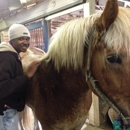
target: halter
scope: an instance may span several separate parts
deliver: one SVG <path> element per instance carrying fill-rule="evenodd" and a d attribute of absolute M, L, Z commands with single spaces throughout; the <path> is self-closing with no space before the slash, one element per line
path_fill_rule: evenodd
<path fill-rule="evenodd" d="M 92 50 L 92 44 L 93 44 L 95 39 L 94 34 L 96 32 L 94 27 L 92 27 L 92 29 L 90 33 L 90 38 L 88 46 L 88 53 L 87 66 L 86 81 L 88 84 L 91 83 L 91 85 L 98 95 L 100 95 L 101 99 L 105 101 L 105 103 L 106 103 L 117 112 L 118 115 L 123 119 L 125 124 L 128 124 L 128 121 L 126 121 L 130 119 L 130 117 L 125 117 L 121 112 L 112 102 L 112 101 L 109 100 L 107 96 L 106 98 L 106 95 L 102 92 L 100 88 L 96 83 L 97 80 L 94 79 L 94 77 L 92 77 L 91 72 L 90 66 L 91 62 L 92 53 L 91 48 Z M 106 31 L 104 31 L 100 36 L 101 38 L 105 35 Z M 98 41 L 94 42 L 97 43 L 97 42 Z"/>

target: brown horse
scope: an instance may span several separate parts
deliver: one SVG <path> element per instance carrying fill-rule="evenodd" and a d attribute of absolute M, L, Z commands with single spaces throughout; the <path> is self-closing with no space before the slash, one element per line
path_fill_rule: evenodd
<path fill-rule="evenodd" d="M 22 130 L 40 130 L 40 125 L 39 127 L 38 121 L 35 116 L 32 110 L 26 105 L 24 109 L 24 111 L 19 113 L 19 129 Z M 30 63 L 31 62 L 35 60 L 40 59 L 45 53 L 44 51 L 38 48 L 34 47 L 29 47 L 25 53 L 21 52 L 20 54 L 22 61 L 23 68 L 25 73 L 26 73 L 27 67 Z"/>
<path fill-rule="evenodd" d="M 119 8 L 118 5 L 117 0 L 108 0 L 105 9 L 101 15 L 97 14 L 91 15 L 90 17 L 73 20 L 62 25 L 52 38 L 51 44 L 50 44 L 48 52 L 42 57 L 40 66 L 32 79 L 29 84 L 27 91 L 27 104 L 31 106 L 36 116 L 40 122 L 44 130 L 80 130 L 85 121 L 87 117 L 88 112 L 92 102 L 91 94 L 91 90 L 96 93 L 93 89 L 89 79 L 90 74 L 93 76 L 101 90 L 115 105 L 123 114 L 125 117 L 130 116 L 130 89 L 129 85 L 130 79 L 130 38 L 129 34 L 130 30 L 130 9 L 126 8 Z"/>

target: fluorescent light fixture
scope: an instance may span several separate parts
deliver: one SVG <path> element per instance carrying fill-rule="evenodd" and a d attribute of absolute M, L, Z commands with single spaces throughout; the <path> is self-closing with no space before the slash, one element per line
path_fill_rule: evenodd
<path fill-rule="evenodd" d="M 20 0 L 21 4 L 27 3 L 27 0 Z"/>

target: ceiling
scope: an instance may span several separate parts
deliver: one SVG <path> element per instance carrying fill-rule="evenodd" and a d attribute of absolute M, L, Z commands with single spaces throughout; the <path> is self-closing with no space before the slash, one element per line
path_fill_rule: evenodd
<path fill-rule="evenodd" d="M 37 10 L 40 8 L 40 3 L 48 1 L 46 0 L 25 0 L 28 2 L 24 3 L 21 3 L 20 0 L 0 0 L 0 23 L 2 23 L 3 22 L 4 24 L 2 24 L 0 25 L 3 26 L 5 24 L 4 22 L 2 21 L 6 21 L 11 23 L 10 21 L 15 18 L 17 17 L 18 19 L 17 14 L 20 14 L 20 12 L 23 16 L 24 12 L 27 12 L 24 10 L 29 10 L 31 7 L 34 11 L 34 9 Z M 103 10 L 107 0 L 95 0 L 96 7 L 96 11 L 100 11 L 99 12 Z M 130 0 L 118 0 L 119 6 L 128 7 L 130 7 Z M 51 3 L 56 3 L 54 2 L 59 0 L 49 0 L 47 0 Z M 26 16 L 30 15 L 30 11 L 29 14 L 25 14 L 25 16 L 28 15 Z M 64 0 L 67 1 L 69 4 L 69 0 Z M 36 14 L 33 14 L 32 16 L 33 17 Z M 8 24 L 7 22 L 6 25 L 8 28 L 7 24 Z M 12 18 L 11 20 L 8 18 Z M 23 20 L 22 16 L 21 19 Z M 9 19 L 8 21 L 6 20 Z M 59 1 L 60 4 L 60 0 Z M 47 6 L 46 8 L 48 8 Z M 35 13 L 35 11 L 33 12 Z M 43 6 L 42 7 L 43 9 Z"/>
<path fill-rule="evenodd" d="M 31 8 L 32 8 L 36 5 L 39 4 L 45 0 L 26 0 L 27 2 L 28 3 L 23 3 L 23 4 L 19 1 L 21 0 L 0 0 L 0 21 L 3 21 L 1 20 L 8 18 L 6 17 L 10 17 L 17 14 L 18 13 L 19 13 L 24 10 Z M 119 5 L 122 6 L 126 7 L 130 7 L 130 0 L 117 0 L 119 1 Z M 100 6 L 104 6 L 105 5 L 107 0 L 95 0 L 96 5 Z M 53 0 L 49 0 L 51 1 Z"/>
<path fill-rule="evenodd" d="M 21 3 L 20 0 L 0 0 L 0 21 L 1 21 L 7 18 L 17 14 L 18 13 L 19 13 L 24 10 L 28 9 L 35 6 L 35 5 L 40 4 L 40 2 L 44 1 L 42 0 L 25 0 L 28 2 L 26 3 Z"/>

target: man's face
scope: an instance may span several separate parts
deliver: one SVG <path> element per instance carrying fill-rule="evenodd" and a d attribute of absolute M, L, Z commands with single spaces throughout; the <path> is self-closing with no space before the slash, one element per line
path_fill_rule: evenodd
<path fill-rule="evenodd" d="M 10 42 L 11 44 L 18 53 L 22 52 L 26 52 L 27 48 L 28 49 L 30 42 L 30 38 L 25 36 L 24 37 L 20 37 L 12 40 Z"/>

